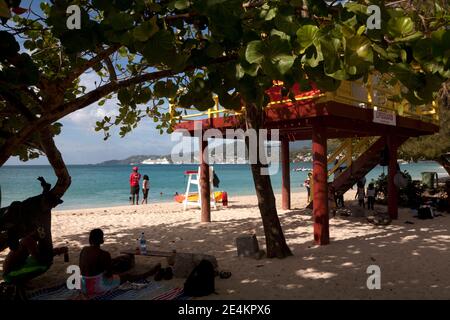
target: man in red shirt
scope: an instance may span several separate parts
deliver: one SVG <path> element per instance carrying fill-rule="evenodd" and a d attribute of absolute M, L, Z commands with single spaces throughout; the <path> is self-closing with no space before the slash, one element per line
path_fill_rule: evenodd
<path fill-rule="evenodd" d="M 135 202 L 137 206 L 139 203 L 139 192 L 140 188 L 139 187 L 139 183 L 141 176 L 142 175 L 138 173 L 138 167 L 134 167 L 129 179 L 130 185 L 130 200 L 131 204 L 135 205 Z"/>

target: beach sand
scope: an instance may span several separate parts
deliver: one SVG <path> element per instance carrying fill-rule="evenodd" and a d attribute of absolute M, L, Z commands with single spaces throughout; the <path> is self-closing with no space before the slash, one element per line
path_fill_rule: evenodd
<path fill-rule="evenodd" d="M 235 242 L 237 236 L 255 232 L 261 248 L 265 248 L 264 234 L 255 196 L 243 196 L 229 199 L 229 207 L 211 211 L 213 223 L 200 223 L 200 210 L 192 208 L 186 212 L 182 212 L 182 205 L 175 203 L 154 203 L 147 205 L 75 210 L 54 212 L 52 225 L 54 245 L 68 245 L 70 249 L 70 263 L 63 263 L 63 257 L 56 257 L 53 265 L 47 273 L 33 280 L 30 285 L 34 287 L 46 287 L 64 282 L 67 277 L 65 272 L 68 265 L 77 264 L 80 250 L 88 241 L 88 233 L 93 228 L 103 228 L 106 240 L 104 247 L 114 256 L 125 250 L 135 248 L 137 239 L 141 232 L 145 232 L 149 250 L 170 250 L 175 249 L 179 252 L 193 252 L 211 254 L 217 257 L 220 268 L 232 272 L 231 279 L 216 279 L 216 295 L 210 295 L 204 299 L 428 299 L 450 299 L 450 215 L 445 214 L 432 220 L 420 220 L 413 218 L 409 209 L 401 209 L 399 219 L 389 226 L 379 227 L 367 223 L 365 218 L 339 217 L 330 219 L 331 244 L 326 246 L 314 246 L 311 213 L 305 206 L 305 193 L 294 193 L 292 197 L 294 209 L 287 211 L 279 210 L 279 215 L 287 241 L 294 255 L 285 259 L 265 259 L 241 258 L 237 257 Z M 381 290 L 368 290 L 366 283 L 369 276 L 366 272 L 369 265 L 378 265 L 381 269 Z M 140 272 L 153 263 L 161 261 L 165 265 L 165 259 L 157 258 L 137 257 L 134 272 Z M 182 286 L 185 279 L 174 279 L 167 282 L 174 286 Z M 352 191 L 346 194 L 347 205 L 354 206 Z M 0 253 L 1 263 L 8 250 Z M 277 204 L 281 205 L 281 197 L 277 194 Z M 415 224 L 404 224 L 410 220 Z"/>

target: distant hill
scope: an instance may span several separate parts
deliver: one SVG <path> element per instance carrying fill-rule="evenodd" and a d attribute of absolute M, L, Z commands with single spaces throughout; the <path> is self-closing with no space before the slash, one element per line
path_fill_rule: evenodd
<path fill-rule="evenodd" d="M 104 161 L 95 165 L 135 165 L 142 164 L 142 162 L 150 163 L 152 162 L 157 163 L 160 161 L 166 160 L 170 163 L 172 163 L 171 156 L 169 155 L 134 155 L 125 159 L 119 160 L 112 160 Z M 311 141 L 299 141 L 291 143 L 290 148 L 290 155 L 291 161 L 293 161 L 301 159 L 305 156 L 310 156 L 311 150 Z M 216 157 L 223 160 L 225 149 L 226 151 L 225 144 L 213 146 L 212 157 Z M 232 156 L 226 156 L 226 162 L 231 163 L 244 163 L 246 159 L 240 158 L 235 158 Z M 194 152 L 194 153 L 190 155 L 191 161 L 196 162 L 198 161 L 198 152 Z M 241 141 L 234 141 L 235 146 L 244 143 Z"/>
<path fill-rule="evenodd" d="M 160 156 L 162 155 L 134 155 L 125 159 L 119 160 L 110 160 L 106 161 L 96 164 L 97 165 L 127 165 L 140 164 L 145 160 L 151 159 L 152 160 L 156 160 L 164 158 L 168 159 L 170 162 L 170 156 L 168 155 Z"/>

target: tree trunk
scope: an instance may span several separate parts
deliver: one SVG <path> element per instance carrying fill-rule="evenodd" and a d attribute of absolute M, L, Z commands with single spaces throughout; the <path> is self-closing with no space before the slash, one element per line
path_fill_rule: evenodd
<path fill-rule="evenodd" d="M 276 203 L 270 177 L 269 175 L 261 175 L 261 169 L 264 166 L 259 163 L 257 164 L 251 164 L 251 169 L 258 201 L 258 205 L 262 219 L 266 241 L 267 258 L 284 258 L 293 255 L 287 245 L 279 219 L 277 214 Z"/>
<path fill-rule="evenodd" d="M 50 128 L 47 128 L 41 131 L 41 144 L 42 148 L 48 159 L 57 177 L 57 181 L 55 185 L 50 192 L 55 198 L 60 199 L 68 189 L 71 183 L 71 178 L 68 171 L 61 154 L 54 142 L 53 135 Z"/>
<path fill-rule="evenodd" d="M 446 155 L 442 155 L 435 161 L 437 162 L 446 170 L 449 175 L 450 175 L 450 154 Z"/>
<path fill-rule="evenodd" d="M 51 265 L 53 258 L 53 250 L 51 228 L 51 210 L 59 204 L 62 203 L 61 198 L 70 185 L 71 181 L 67 168 L 60 153 L 55 144 L 53 138 L 53 134 L 50 127 L 40 130 L 41 149 L 46 155 L 57 177 L 57 181 L 54 187 L 50 191 L 50 186 L 41 176 L 39 179 L 43 188 L 43 194 L 29 198 L 21 202 L 14 202 L 8 207 L 0 209 L 0 252 L 7 246 L 12 248 L 17 246 L 19 240 L 33 232 L 38 231 L 40 239 L 39 244 L 39 249 L 41 253 L 42 263 Z"/>
<path fill-rule="evenodd" d="M 257 141 L 258 145 L 257 150 L 258 154 L 256 163 L 251 164 L 251 169 L 260 212 L 263 224 L 266 241 L 267 258 L 284 258 L 292 255 L 292 254 L 286 242 L 278 215 L 277 213 L 275 197 L 272 186 L 270 176 L 261 174 L 261 170 L 265 165 L 261 162 L 259 149 L 260 141 L 259 133 L 257 136 Z M 246 117 L 247 127 L 257 130 L 263 125 L 263 108 L 259 109 L 256 105 L 252 104 L 253 105 L 246 105 Z M 248 139 L 246 139 L 247 150 L 251 150 Z"/>

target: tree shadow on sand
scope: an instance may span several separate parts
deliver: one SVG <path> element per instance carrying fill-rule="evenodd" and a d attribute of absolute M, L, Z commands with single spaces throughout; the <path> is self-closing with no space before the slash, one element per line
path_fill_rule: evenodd
<path fill-rule="evenodd" d="M 205 299 L 360 299 L 401 298 L 444 299 L 450 296 L 449 252 L 450 244 L 449 225 L 450 216 L 445 216 L 426 221 L 416 220 L 414 225 L 404 225 L 405 215 L 389 226 L 379 227 L 368 224 L 364 218 L 338 217 L 330 219 L 331 245 L 317 247 L 313 242 L 311 213 L 307 209 L 288 211 L 279 215 L 286 237 L 294 256 L 282 260 L 242 258 L 236 256 L 235 238 L 248 233 L 256 233 L 260 246 L 264 247 L 264 234 L 261 221 L 258 217 L 214 221 L 208 224 L 191 222 L 163 223 L 133 228 L 112 229 L 109 225 L 92 226 L 104 229 L 106 241 L 104 248 L 114 256 L 125 250 L 135 249 L 136 239 L 144 230 L 149 242 L 149 250 L 170 250 L 175 249 L 179 252 L 194 252 L 211 254 L 217 257 L 221 268 L 233 272 L 231 279 L 216 281 L 218 295 L 209 296 Z M 56 242 L 61 243 L 68 242 L 71 254 L 71 264 L 77 264 L 80 248 L 88 243 L 88 235 L 83 233 L 59 237 Z M 65 265 L 56 260 L 50 272 L 34 280 L 34 285 L 38 285 L 66 281 Z M 381 269 L 382 290 L 368 290 L 367 285 L 367 267 L 371 265 L 378 265 Z M 139 257 L 137 261 L 138 269 L 162 259 Z M 174 279 L 175 285 L 182 285 L 183 279 Z"/>

